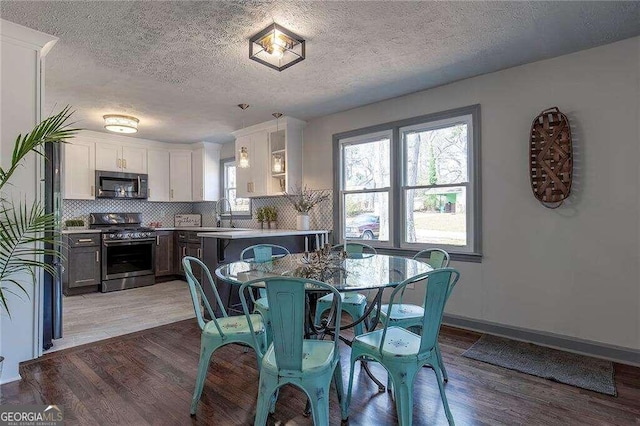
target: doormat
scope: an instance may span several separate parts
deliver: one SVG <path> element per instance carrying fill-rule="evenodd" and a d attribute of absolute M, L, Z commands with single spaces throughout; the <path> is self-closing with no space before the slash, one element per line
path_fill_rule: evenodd
<path fill-rule="evenodd" d="M 528 343 L 485 334 L 472 346 L 462 354 L 462 356 L 520 372 L 612 396 L 617 395 L 614 377 L 613 363 L 609 361 L 563 351 Z"/>

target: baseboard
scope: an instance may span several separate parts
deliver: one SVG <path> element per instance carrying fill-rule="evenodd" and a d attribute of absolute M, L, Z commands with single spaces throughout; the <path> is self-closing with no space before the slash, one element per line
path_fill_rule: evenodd
<path fill-rule="evenodd" d="M 487 321 L 466 318 L 461 316 L 445 314 L 443 318 L 443 324 L 455 327 L 504 337 L 537 344 L 566 351 L 609 360 L 616 362 L 640 367 L 640 350 L 575 338 L 557 334 L 504 325 Z"/>

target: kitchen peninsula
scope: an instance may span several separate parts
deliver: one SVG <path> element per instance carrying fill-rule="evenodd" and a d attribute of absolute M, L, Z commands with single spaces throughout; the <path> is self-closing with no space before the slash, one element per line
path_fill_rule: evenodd
<path fill-rule="evenodd" d="M 202 232 L 197 235 L 201 238 L 202 250 L 202 259 L 212 273 L 219 265 L 229 263 L 240 259 L 240 254 L 245 248 L 257 244 L 276 244 L 285 247 L 292 253 L 315 250 L 318 244 L 324 241 L 329 242 L 329 230 L 308 230 L 304 231 L 276 229 L 266 230 L 255 229 L 253 230 L 228 230 L 216 232 Z M 218 291 L 226 309 L 239 303 L 237 292 L 232 292 L 232 285 L 221 281 L 214 277 Z M 215 302 L 215 298 L 207 286 L 203 286 L 211 305 L 218 315 L 219 310 Z"/>

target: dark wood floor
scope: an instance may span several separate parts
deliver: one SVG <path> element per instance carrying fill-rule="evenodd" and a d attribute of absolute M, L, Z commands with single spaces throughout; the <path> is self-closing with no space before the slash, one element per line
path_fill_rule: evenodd
<path fill-rule="evenodd" d="M 24 380 L 1 386 L 0 404 L 58 404 L 64 406 L 66 424 L 171 425 L 197 424 L 236 425 L 253 424 L 258 376 L 254 354 L 236 346 L 229 346 L 215 352 L 196 419 L 189 418 L 189 407 L 198 362 L 199 330 L 195 321 L 189 320 L 54 353 L 23 365 L 21 371 Z M 482 424 L 627 425 L 640 423 L 640 368 L 615 364 L 618 397 L 611 397 L 538 378 L 465 358 L 459 355 L 477 340 L 479 334 L 443 327 L 441 344 L 450 379 L 446 387 L 452 413 L 458 425 Z M 395 412 L 389 393 L 378 393 L 377 388 L 356 366 L 356 383 L 350 418 L 350 425 L 396 424 Z M 423 368 L 414 390 L 414 425 L 446 424 L 433 371 Z M 306 400 L 300 392 L 290 387 L 281 392 L 276 413 L 269 424 L 310 425 L 311 420 L 302 416 Z M 331 402 L 331 424 L 340 424 L 340 413 L 334 391 Z M 343 372 L 346 384 L 349 347 L 343 346 Z M 372 366 L 381 378 L 387 377 L 379 367 Z"/>

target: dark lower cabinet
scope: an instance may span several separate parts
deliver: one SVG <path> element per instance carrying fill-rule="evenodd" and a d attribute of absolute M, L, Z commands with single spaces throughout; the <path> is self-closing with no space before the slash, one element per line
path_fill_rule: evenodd
<path fill-rule="evenodd" d="M 185 273 L 182 262 L 182 259 L 186 256 L 194 257 L 202 260 L 202 249 L 200 239 L 195 231 L 176 231 L 175 246 L 175 258 L 176 256 L 175 269 L 176 273 L 184 277 Z M 202 275 L 202 271 L 201 268 L 196 266 L 193 271 L 196 278 L 201 279 Z"/>
<path fill-rule="evenodd" d="M 67 236 L 65 253 L 66 261 L 63 274 L 63 294 L 70 295 L 93 291 L 97 291 L 101 283 L 100 234 L 72 234 Z"/>
<path fill-rule="evenodd" d="M 174 235 L 173 231 L 156 231 L 155 268 L 155 276 L 158 277 L 170 276 L 175 274 L 175 270 L 174 259 L 175 255 L 174 250 Z"/>

